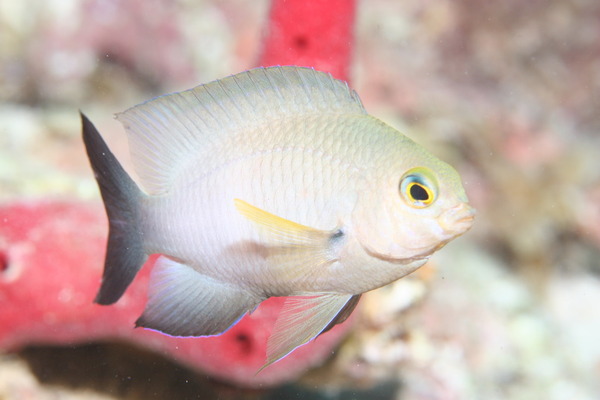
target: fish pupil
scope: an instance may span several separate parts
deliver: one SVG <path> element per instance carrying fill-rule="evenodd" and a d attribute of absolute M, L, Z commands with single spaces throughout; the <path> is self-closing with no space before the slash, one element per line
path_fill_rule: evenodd
<path fill-rule="evenodd" d="M 428 201 L 429 199 L 429 194 L 428 192 L 422 185 L 418 184 L 412 184 L 410 188 L 410 196 L 416 201 Z"/>

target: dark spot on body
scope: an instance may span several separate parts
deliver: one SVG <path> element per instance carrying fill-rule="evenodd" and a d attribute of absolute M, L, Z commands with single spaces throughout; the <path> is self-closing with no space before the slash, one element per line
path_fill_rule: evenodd
<path fill-rule="evenodd" d="M 335 243 L 341 241 L 344 237 L 344 232 L 340 229 L 338 230 L 330 236 L 329 241 L 333 243 Z"/>

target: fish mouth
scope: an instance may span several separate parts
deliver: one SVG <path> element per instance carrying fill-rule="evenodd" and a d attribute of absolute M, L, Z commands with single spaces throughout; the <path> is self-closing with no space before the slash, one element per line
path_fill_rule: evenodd
<path fill-rule="evenodd" d="M 466 203 L 462 203 L 448 210 L 441 215 L 438 222 L 446 235 L 453 237 L 459 236 L 471 228 L 476 214 L 476 210 L 473 207 Z"/>
<path fill-rule="evenodd" d="M 463 234 L 471 228 L 477 211 L 467 203 L 461 203 L 458 205 L 449 209 L 440 215 L 437 220 L 440 229 L 436 231 L 437 240 L 437 244 L 429 246 L 402 249 L 404 253 L 411 253 L 410 256 L 395 256 L 401 249 L 395 249 L 391 248 L 384 252 L 378 251 L 367 245 L 360 243 L 366 253 L 375 258 L 394 264 L 406 264 L 419 261 L 425 262 L 429 259 L 431 255 L 442 248 L 453 239 Z M 391 246 L 399 246 L 396 243 Z"/>

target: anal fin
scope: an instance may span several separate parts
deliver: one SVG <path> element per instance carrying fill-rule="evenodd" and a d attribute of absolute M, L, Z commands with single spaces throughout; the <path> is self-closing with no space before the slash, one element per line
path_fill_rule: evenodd
<path fill-rule="evenodd" d="M 357 296 L 338 294 L 323 294 L 312 297 L 292 297 L 287 300 L 277 320 L 272 334 L 267 342 L 267 360 L 261 370 L 284 357 L 298 347 L 309 342 L 320 334 L 329 329 L 339 321 L 338 315 L 349 309 L 348 315 L 343 315 L 340 319 L 345 319 L 354 308 L 358 300 Z"/>
<path fill-rule="evenodd" d="M 153 329 L 174 336 L 207 336 L 220 334 L 234 324 L 247 312 L 255 308 L 263 299 L 253 296 L 244 290 L 216 280 L 200 273 L 188 266 L 163 256 L 157 260 L 151 275 L 149 293 L 149 300 L 143 313 L 136 322 L 136 326 Z"/>

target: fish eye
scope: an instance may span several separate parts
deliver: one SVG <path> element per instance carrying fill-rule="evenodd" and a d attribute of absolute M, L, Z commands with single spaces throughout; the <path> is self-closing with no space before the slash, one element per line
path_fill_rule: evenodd
<path fill-rule="evenodd" d="M 402 197 L 407 203 L 409 205 L 416 208 L 424 208 L 429 206 L 436 200 L 437 194 L 437 189 L 432 175 L 427 168 L 418 167 L 410 170 L 403 176 L 400 182 L 400 192 Z"/>

